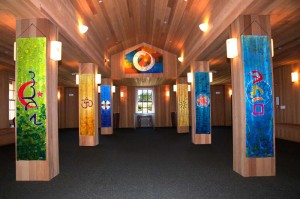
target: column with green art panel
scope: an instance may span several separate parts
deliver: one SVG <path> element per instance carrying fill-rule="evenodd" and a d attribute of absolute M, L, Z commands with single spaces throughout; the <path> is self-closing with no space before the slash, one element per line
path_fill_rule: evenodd
<path fill-rule="evenodd" d="M 50 42 L 57 39 L 57 28 L 48 19 L 23 19 L 17 20 L 16 59 L 16 120 L 16 180 L 21 181 L 47 181 L 58 175 L 59 171 L 58 136 L 58 118 L 57 87 L 58 73 L 57 62 L 50 59 Z"/>
<path fill-rule="evenodd" d="M 17 135 L 16 139 L 17 143 L 16 148 L 17 156 L 17 160 L 46 160 L 46 40 L 45 36 L 40 38 L 21 38 L 17 39 L 17 60 L 16 64 L 17 68 L 17 93 L 18 99 L 16 105 L 17 121 L 16 119 L 17 127 L 16 129 Z"/>

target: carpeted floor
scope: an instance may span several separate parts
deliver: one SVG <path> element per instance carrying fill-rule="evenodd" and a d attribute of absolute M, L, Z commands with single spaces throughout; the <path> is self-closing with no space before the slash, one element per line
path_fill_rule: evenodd
<path fill-rule="evenodd" d="M 269 198 L 300 199 L 300 144 L 276 139 L 277 173 L 276 177 L 261 177 L 243 178 L 232 170 L 232 136 L 231 128 L 221 127 L 213 127 L 213 145 L 192 145 L 190 134 L 177 134 L 175 128 L 158 128 L 154 130 L 149 128 L 131 129 L 119 129 L 111 136 L 100 136 L 100 145 L 93 147 L 78 147 L 78 129 L 68 129 L 60 130 L 59 140 L 60 146 L 59 152 L 60 156 L 60 174 L 49 182 L 15 182 L 15 166 L 14 145 L 0 147 L 0 199 L 27 198 L 33 199 L 38 198 L 68 199 L 85 198 L 98 198 L 105 199 L 116 198 L 141 199 L 148 198 L 155 199 L 164 198 L 168 199 L 175 198 L 181 199 L 190 198 L 236 198 L 240 199 L 247 198 L 255 199 L 262 198 Z"/>

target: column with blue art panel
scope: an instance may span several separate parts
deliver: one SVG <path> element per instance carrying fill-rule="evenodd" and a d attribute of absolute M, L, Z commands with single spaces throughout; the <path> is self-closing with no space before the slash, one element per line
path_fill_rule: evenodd
<path fill-rule="evenodd" d="M 272 67 L 270 55 L 270 39 L 266 36 L 256 36 L 253 35 L 249 36 L 241 36 L 244 68 L 244 85 L 245 89 L 246 123 L 246 157 L 253 158 L 258 158 L 273 157 L 274 155 L 273 121 L 274 113 L 272 87 Z"/>
<path fill-rule="evenodd" d="M 112 129 L 113 121 L 112 117 L 113 111 L 112 104 L 113 100 L 112 95 L 112 83 L 111 79 L 103 78 L 105 79 L 102 79 L 101 91 L 100 92 L 100 104 L 101 124 L 101 134 L 104 135 L 109 135 L 113 133 L 113 127 Z"/>
<path fill-rule="evenodd" d="M 206 61 L 194 61 L 191 66 L 191 71 L 193 78 L 191 88 L 192 118 L 192 142 L 195 144 L 211 144 L 211 119 L 210 92 L 209 69 L 209 63 Z"/>
<path fill-rule="evenodd" d="M 274 117 L 273 94 L 273 75 L 270 39 L 271 32 L 270 21 L 270 16 L 243 15 L 237 18 L 231 26 L 231 37 L 237 39 L 238 47 L 238 56 L 232 59 L 231 63 L 232 85 L 232 89 L 233 93 L 232 97 L 233 125 L 233 170 L 245 177 L 254 176 L 274 176 L 276 173 L 274 134 Z"/>

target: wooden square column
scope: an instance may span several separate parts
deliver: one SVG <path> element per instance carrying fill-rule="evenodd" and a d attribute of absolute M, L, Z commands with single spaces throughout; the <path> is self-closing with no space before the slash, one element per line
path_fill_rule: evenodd
<path fill-rule="evenodd" d="M 24 144 L 25 142 L 29 143 L 33 141 L 25 141 L 29 138 L 23 137 L 17 137 L 24 134 L 23 129 L 32 128 L 28 125 L 26 128 L 24 123 L 17 121 L 20 120 L 25 116 L 20 113 L 18 118 L 18 113 L 21 109 L 17 110 L 16 125 L 16 181 L 47 181 L 58 175 L 59 171 L 58 135 L 58 104 L 57 100 L 58 80 L 58 63 L 50 59 L 50 41 L 57 40 L 58 38 L 58 28 L 47 19 L 22 19 L 17 21 L 16 26 L 16 34 L 17 38 L 29 38 L 46 37 L 46 69 L 45 71 L 46 75 L 38 78 L 39 74 L 31 75 L 32 81 L 31 88 L 38 88 L 41 84 L 45 84 L 45 90 L 37 90 L 37 95 L 32 95 L 31 100 L 38 100 L 38 98 L 46 98 L 45 108 L 46 110 L 46 122 L 41 122 L 41 118 L 41 114 L 36 114 L 34 118 L 30 118 L 29 124 L 32 125 L 40 122 L 45 126 L 45 144 L 44 142 L 46 148 L 45 160 L 40 160 L 45 157 L 38 156 L 35 161 L 34 152 L 29 155 L 27 160 L 17 155 L 27 153 L 31 146 L 24 147 L 23 144 L 19 146 L 17 141 Z M 26 75 L 30 72 L 34 74 L 33 68 L 40 68 L 32 65 L 31 71 L 27 71 L 26 74 L 18 74 L 18 67 L 25 67 L 21 64 L 17 64 L 18 59 L 19 59 L 17 54 L 16 69 L 16 81 L 18 80 L 18 76 Z M 36 135 L 33 129 L 28 136 L 31 136 L 36 142 L 42 137 L 32 135 Z M 30 44 L 26 52 L 35 54 L 34 49 L 36 46 L 32 47 Z M 20 91 L 25 84 L 20 87 L 16 86 L 17 96 L 25 93 Z M 37 109 L 40 104 L 30 107 L 26 104 L 26 109 Z M 33 60 L 28 59 L 29 63 L 34 63 Z M 44 148 L 36 148 L 36 150 L 45 150 Z M 29 89 L 28 93 L 33 91 Z M 20 95 L 19 102 L 22 97 Z M 38 110 L 42 110 L 40 106 Z"/>
<path fill-rule="evenodd" d="M 208 134 L 196 134 L 196 111 L 195 92 L 195 86 L 194 73 L 197 72 L 209 72 L 209 62 L 207 61 L 193 61 L 190 68 L 191 68 L 192 77 L 191 90 L 191 102 L 192 120 L 192 142 L 195 144 L 211 144 L 211 132 Z"/>
<path fill-rule="evenodd" d="M 189 131 L 189 100 L 188 96 L 189 94 L 188 89 L 187 78 L 185 77 L 181 77 L 177 79 L 176 83 L 177 87 L 176 96 L 176 107 L 177 113 L 176 117 L 177 121 L 177 133 L 188 133 Z"/>
<path fill-rule="evenodd" d="M 237 38 L 238 48 L 238 57 L 231 59 L 232 92 L 232 96 L 233 126 L 233 170 L 241 175 L 245 177 L 256 176 L 274 176 L 276 172 L 275 171 L 275 137 L 273 132 L 274 153 L 274 157 L 256 158 L 250 158 L 246 157 L 246 112 L 245 95 L 246 89 L 244 86 L 244 67 L 243 62 L 241 40 L 241 35 L 271 35 L 270 19 L 269 16 L 241 16 L 236 19 L 231 25 L 231 38 Z"/>
<path fill-rule="evenodd" d="M 111 126 L 109 127 L 103 127 L 101 124 L 101 135 L 109 135 L 113 134 L 113 103 L 111 102 L 113 102 L 112 98 L 113 100 L 113 96 L 112 89 L 113 83 L 111 79 L 109 78 L 103 78 L 101 82 L 101 86 L 110 86 L 110 105 L 109 103 L 110 109 L 109 107 L 110 111 L 110 116 Z M 102 104 L 101 105 L 101 100 L 100 101 L 100 114 L 101 112 L 101 108 L 106 105 Z M 103 93 L 100 93 L 100 97 L 101 95 Z M 101 116 L 101 121 L 102 119 L 102 114 Z M 101 123 L 102 125 L 102 120 Z M 101 99 L 101 96 L 100 98 Z"/>
<path fill-rule="evenodd" d="M 96 75 L 98 72 L 98 66 L 93 63 L 81 63 L 79 66 L 79 146 L 95 146 L 99 144 L 98 121 L 98 87 L 96 83 Z"/>

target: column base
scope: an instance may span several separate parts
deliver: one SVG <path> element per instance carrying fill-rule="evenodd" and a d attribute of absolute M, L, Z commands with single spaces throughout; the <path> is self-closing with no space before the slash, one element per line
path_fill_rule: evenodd
<path fill-rule="evenodd" d="M 46 161 L 40 160 L 29 160 L 31 161 L 25 160 L 19 160 L 21 161 L 16 161 L 16 181 L 49 181 L 53 178 L 59 174 L 58 167 L 58 162 L 56 166 L 51 166 L 49 165 L 49 161 L 45 160 Z M 53 173 L 49 172 L 52 171 Z"/>
<path fill-rule="evenodd" d="M 96 136 L 79 136 L 79 146 L 97 146 L 99 143 L 98 136 L 94 135 Z"/>
<path fill-rule="evenodd" d="M 211 144 L 211 134 L 195 134 L 195 132 L 192 136 L 192 140 L 193 144 Z"/>
<path fill-rule="evenodd" d="M 189 133 L 189 126 L 177 126 L 177 133 Z"/>
<path fill-rule="evenodd" d="M 113 133 L 113 128 L 111 127 L 107 127 L 109 128 L 101 128 L 101 135 L 112 135 Z"/>
<path fill-rule="evenodd" d="M 276 174 L 275 158 L 271 157 L 269 158 L 246 158 L 245 157 L 244 162 L 240 162 L 240 164 L 234 163 L 233 166 L 233 170 L 237 173 L 244 177 L 254 177 L 271 176 L 275 176 Z"/>

